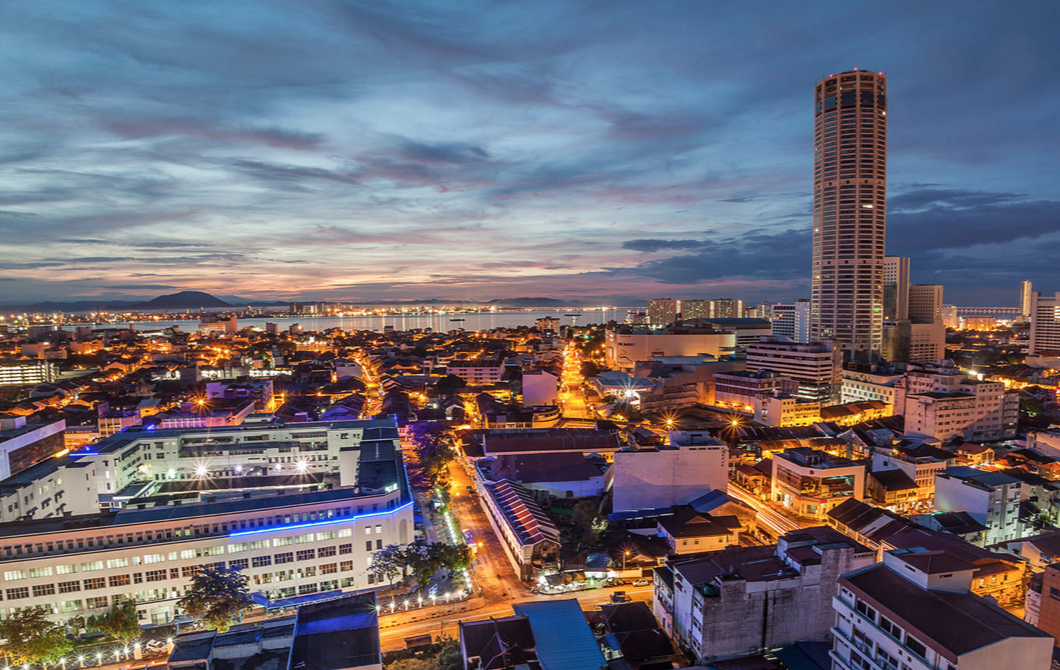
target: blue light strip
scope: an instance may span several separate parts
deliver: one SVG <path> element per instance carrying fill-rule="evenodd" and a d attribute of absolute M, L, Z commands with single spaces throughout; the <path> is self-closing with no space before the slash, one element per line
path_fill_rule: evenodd
<path fill-rule="evenodd" d="M 320 526 L 352 522 L 358 519 L 376 517 L 395 513 L 412 506 L 412 502 L 408 502 L 400 507 L 385 511 L 379 512 L 368 513 L 341 518 L 336 518 L 320 521 L 256 529 L 229 533 L 228 537 L 239 537 L 249 535 L 281 531 L 302 529 Z"/>
<path fill-rule="evenodd" d="M 95 456 L 100 454 L 97 452 L 88 452 L 83 451 L 79 452 L 76 452 L 68 454 L 70 456 Z"/>

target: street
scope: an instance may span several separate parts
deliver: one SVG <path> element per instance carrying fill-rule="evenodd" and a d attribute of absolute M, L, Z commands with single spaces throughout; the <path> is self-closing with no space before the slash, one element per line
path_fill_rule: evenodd
<path fill-rule="evenodd" d="M 727 492 L 729 496 L 752 507 L 758 512 L 757 517 L 758 522 L 777 537 L 786 533 L 813 524 L 803 524 L 777 512 L 766 503 L 745 489 L 730 481 L 727 488 Z"/>

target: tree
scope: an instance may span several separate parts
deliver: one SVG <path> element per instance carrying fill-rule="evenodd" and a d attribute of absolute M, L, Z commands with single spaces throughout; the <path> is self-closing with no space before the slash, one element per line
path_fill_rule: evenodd
<path fill-rule="evenodd" d="M 457 394 L 463 390 L 467 385 L 466 381 L 460 377 L 455 375 L 450 374 L 439 380 L 435 385 L 435 389 L 439 396 L 445 396 Z"/>
<path fill-rule="evenodd" d="M 65 635 L 61 626 L 56 625 L 48 619 L 48 611 L 40 608 L 29 608 L 13 612 L 6 621 L 0 622 L 0 637 L 7 640 L 2 650 L 8 658 L 11 665 L 28 665 L 40 663 L 55 664 L 73 649 L 73 644 Z"/>
<path fill-rule="evenodd" d="M 376 552 L 372 555 L 372 559 L 367 571 L 369 576 L 375 581 L 386 581 L 391 584 L 397 576 L 407 577 L 408 564 L 405 560 L 405 545 L 391 544 Z"/>
<path fill-rule="evenodd" d="M 97 629 L 104 634 L 124 644 L 136 639 L 140 636 L 141 630 L 134 601 L 126 601 L 113 607 L 105 614 L 90 617 L 88 623 L 90 627 Z"/>
<path fill-rule="evenodd" d="M 206 566 L 199 569 L 193 577 L 190 591 L 178 602 L 178 606 L 189 615 L 223 632 L 227 630 L 232 619 L 251 607 L 252 603 L 247 586 L 248 578 L 240 573 L 240 570 L 216 566 Z"/>
<path fill-rule="evenodd" d="M 429 478 L 434 482 L 456 457 L 456 453 L 452 446 L 453 438 L 452 430 L 446 425 L 434 422 L 418 422 L 411 425 L 411 440 L 418 454 L 420 462 Z"/>

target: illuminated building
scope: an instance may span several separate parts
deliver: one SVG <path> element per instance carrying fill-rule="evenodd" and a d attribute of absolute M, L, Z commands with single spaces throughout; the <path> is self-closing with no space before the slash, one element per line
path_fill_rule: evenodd
<path fill-rule="evenodd" d="M 52 382 L 57 378 L 57 371 L 54 363 L 47 360 L 11 360 L 7 361 L 0 361 L 0 386 L 10 386 L 33 385 Z"/>
<path fill-rule="evenodd" d="M 1060 292 L 1055 293 L 1051 298 L 1035 291 L 1032 302 L 1030 340 L 1029 353 L 1032 356 L 1060 357 Z"/>
<path fill-rule="evenodd" d="M 847 351 L 877 353 L 882 350 L 883 296 L 886 190 L 886 78 L 884 74 L 854 70 L 826 77 L 815 87 L 815 133 L 811 340 L 838 339 Z"/>
<path fill-rule="evenodd" d="M 666 298 L 664 299 L 653 299 L 649 301 L 647 311 L 649 324 L 653 326 L 664 326 L 673 324 L 676 320 L 678 314 L 680 314 L 682 309 L 680 300 Z"/>
<path fill-rule="evenodd" d="M 908 318 L 909 302 L 909 283 L 910 261 L 909 257 L 891 256 L 885 256 L 884 260 L 883 291 L 883 313 L 884 321 L 899 321 Z"/>
<path fill-rule="evenodd" d="M 747 369 L 753 371 L 770 370 L 799 383 L 798 396 L 804 399 L 818 401 L 824 405 L 837 403 L 841 389 L 842 353 L 831 340 L 818 344 L 801 344 L 787 341 L 779 336 L 761 337 L 759 342 L 747 347 Z"/>
<path fill-rule="evenodd" d="M 772 306 L 770 334 L 786 337 L 793 342 L 800 343 L 810 343 L 810 322 L 811 308 L 810 301 L 806 299 L 799 299 L 790 304 L 779 304 Z"/>
<path fill-rule="evenodd" d="M 1020 315 L 1027 321 L 1031 316 L 1034 298 L 1032 281 L 1027 280 L 1021 281 L 1020 302 Z"/>

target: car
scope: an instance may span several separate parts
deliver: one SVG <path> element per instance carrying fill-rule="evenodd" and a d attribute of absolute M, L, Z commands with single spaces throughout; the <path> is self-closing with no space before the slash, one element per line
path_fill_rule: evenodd
<path fill-rule="evenodd" d="M 649 585 L 649 581 L 645 579 L 638 579 L 631 584 L 635 587 L 644 587 Z"/>

